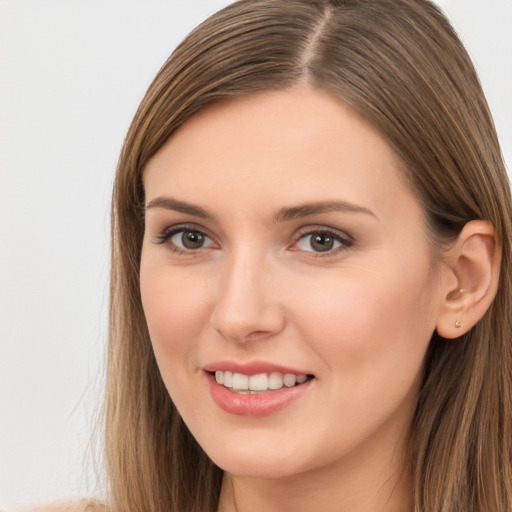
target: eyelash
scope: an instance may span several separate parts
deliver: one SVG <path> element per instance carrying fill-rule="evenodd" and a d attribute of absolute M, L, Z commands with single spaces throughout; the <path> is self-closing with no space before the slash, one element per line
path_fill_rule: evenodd
<path fill-rule="evenodd" d="M 323 257 L 328 257 L 348 249 L 354 245 L 354 239 L 349 235 L 340 233 L 339 231 L 324 227 L 312 228 L 305 229 L 296 236 L 295 240 L 289 250 L 311 253 L 311 256 L 316 258 Z M 324 252 L 311 250 L 297 249 L 293 249 L 300 241 L 315 235 L 327 235 L 340 245 L 334 248 L 329 249 Z M 192 225 L 181 225 L 165 228 L 156 238 L 155 243 L 162 245 L 169 242 L 175 235 L 189 231 L 189 232 L 196 233 L 212 241 L 214 240 L 207 234 L 196 226 Z M 169 243 L 170 250 L 178 254 L 194 254 L 196 250 L 178 247 L 173 243 Z M 197 249 L 198 250 L 206 248 L 202 246 Z"/>
<path fill-rule="evenodd" d="M 311 256 L 316 258 L 333 256 L 334 255 L 341 251 L 347 250 L 354 245 L 354 240 L 351 236 L 329 228 L 319 226 L 319 227 L 308 228 L 298 234 L 293 246 L 297 245 L 302 240 L 315 235 L 326 235 L 332 238 L 335 242 L 339 243 L 339 246 L 334 248 L 329 249 L 324 252 L 311 250 L 309 251 L 304 250 L 304 252 L 311 253 Z M 299 251 L 302 249 L 291 249 L 294 250 Z M 311 241 L 309 243 L 311 246 Z"/>
<path fill-rule="evenodd" d="M 180 225 L 166 228 L 158 235 L 155 241 L 158 244 L 162 245 L 169 242 L 176 235 L 180 233 L 189 232 L 196 233 L 208 239 L 213 240 L 210 236 L 196 226 L 192 225 Z M 183 248 L 179 247 L 172 243 L 169 243 L 169 248 L 174 252 L 178 254 L 194 254 L 196 251 L 192 249 Z"/>

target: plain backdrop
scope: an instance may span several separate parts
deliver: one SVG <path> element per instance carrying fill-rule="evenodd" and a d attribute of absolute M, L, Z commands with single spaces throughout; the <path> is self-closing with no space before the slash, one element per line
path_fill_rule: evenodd
<path fill-rule="evenodd" d="M 177 43 L 204 17 L 230 2 L 226 0 L 138 0 L 0 0 L 0 509 L 13 510 L 44 501 L 96 494 L 97 488 L 90 439 L 103 384 L 109 255 L 109 203 L 115 166 L 126 130 L 147 86 Z M 493 113 L 509 170 L 512 162 L 512 0 L 440 0 L 475 61 Z"/>

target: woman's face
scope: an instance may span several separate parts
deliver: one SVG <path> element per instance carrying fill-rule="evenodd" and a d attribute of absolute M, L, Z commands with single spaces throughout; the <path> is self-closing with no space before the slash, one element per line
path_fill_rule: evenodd
<path fill-rule="evenodd" d="M 190 431 L 216 464 L 233 474 L 272 477 L 287 476 L 313 470 L 376 463 L 388 468 L 392 457 L 401 453 L 414 410 L 425 352 L 435 327 L 440 298 L 440 278 L 425 231 L 421 207 L 410 191 L 394 155 L 382 137 L 343 104 L 326 94 L 303 87 L 234 100 L 206 109 L 184 124 L 150 161 L 145 172 L 146 212 L 141 268 L 142 301 L 156 358 L 166 387 Z"/>

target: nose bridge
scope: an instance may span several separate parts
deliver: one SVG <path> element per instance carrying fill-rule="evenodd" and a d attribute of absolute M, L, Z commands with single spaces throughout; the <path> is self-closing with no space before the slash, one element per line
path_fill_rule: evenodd
<path fill-rule="evenodd" d="M 215 305 L 212 315 L 212 323 L 214 327 L 223 337 L 232 341 L 241 341 L 273 335 L 281 330 L 284 324 L 284 319 L 278 303 L 269 286 L 272 278 L 273 266 L 266 255 L 261 251 L 248 245 L 231 250 L 224 260 L 219 281 Z"/>

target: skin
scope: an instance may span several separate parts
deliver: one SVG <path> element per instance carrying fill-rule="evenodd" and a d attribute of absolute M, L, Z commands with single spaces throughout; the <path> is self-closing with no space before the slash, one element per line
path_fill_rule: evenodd
<path fill-rule="evenodd" d="M 446 294 L 446 272 L 433 254 L 420 205 L 408 187 L 393 152 L 383 138 L 340 101 L 320 91 L 301 86 L 286 91 L 265 93 L 209 107 L 184 124 L 156 154 L 145 169 L 146 215 L 140 280 L 143 305 L 157 361 L 166 387 L 191 432 L 213 461 L 225 470 L 219 512 L 276 511 L 307 511 L 394 512 L 411 510 L 411 493 L 405 451 L 426 351 Z M 244 362 L 260 360 L 298 368 L 315 377 L 303 396 L 272 415 L 255 418 L 226 413 L 214 402 L 205 383 L 203 366 L 225 359 Z M 276 213 L 285 208 L 328 201 L 343 201 L 359 208 L 330 211 L 276 221 Z M 183 226 L 206 234 L 204 246 L 191 250 L 182 247 L 181 232 L 164 239 L 170 228 Z M 155 205 L 155 199 L 163 197 L 186 202 L 212 213 L 212 219 Z M 310 235 L 327 230 L 342 238 L 329 252 L 314 252 Z"/>

